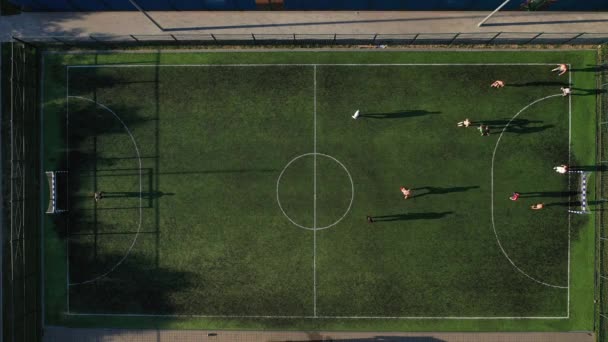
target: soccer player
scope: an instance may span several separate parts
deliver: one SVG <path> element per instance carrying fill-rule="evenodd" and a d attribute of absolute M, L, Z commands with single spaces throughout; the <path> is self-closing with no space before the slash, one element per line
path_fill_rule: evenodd
<path fill-rule="evenodd" d="M 101 192 L 94 192 L 94 197 L 93 195 L 95 202 L 99 202 L 103 197 L 103 192 L 99 191 Z"/>
<path fill-rule="evenodd" d="M 401 186 L 400 189 L 403 195 L 404 195 L 404 199 L 408 199 L 409 198 L 411 194 L 411 190 L 406 188 L 403 186 Z"/>
<path fill-rule="evenodd" d="M 508 198 L 512 201 L 517 201 L 520 196 L 520 194 L 516 192 L 515 192 Z"/>
<path fill-rule="evenodd" d="M 457 126 L 460 127 L 464 127 L 466 128 L 470 126 L 471 125 L 471 121 L 467 118 L 464 118 L 466 119 L 462 121 L 457 123 Z"/>
<path fill-rule="evenodd" d="M 366 215 L 367 222 L 370 223 L 374 223 L 374 221 L 372 217 L 368 215 L 367 217 Z"/>
<path fill-rule="evenodd" d="M 568 172 L 568 166 L 566 165 L 560 165 L 553 168 L 557 173 L 564 174 Z"/>
<path fill-rule="evenodd" d="M 561 87 L 562 95 L 562 96 L 566 97 L 565 96 L 571 95 L 572 89 L 569 87 Z"/>
<path fill-rule="evenodd" d="M 530 207 L 532 210 L 540 210 L 544 208 L 544 204 L 542 203 L 538 203 L 533 205 Z"/>
<path fill-rule="evenodd" d="M 360 112 L 361 111 L 357 110 L 352 117 L 353 119 L 357 119 L 359 117 L 360 113 Z"/>
<path fill-rule="evenodd" d="M 478 129 L 480 132 L 482 136 L 489 136 L 490 132 L 489 126 L 481 124 Z"/>
<path fill-rule="evenodd" d="M 550 71 L 554 72 L 558 72 L 558 76 L 560 76 L 564 74 L 568 71 L 568 66 L 565 64 L 558 64 L 558 66 Z"/>
<path fill-rule="evenodd" d="M 505 86 L 505 85 L 504 81 L 500 80 L 497 80 L 491 84 L 491 87 L 496 88 L 501 88 Z"/>

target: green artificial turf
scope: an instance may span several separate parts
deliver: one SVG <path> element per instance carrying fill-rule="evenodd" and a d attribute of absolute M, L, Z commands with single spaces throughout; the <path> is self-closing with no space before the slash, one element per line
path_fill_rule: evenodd
<path fill-rule="evenodd" d="M 46 220 L 46 311 L 48 323 L 78 326 L 388 330 L 555 330 L 592 330 L 593 215 L 568 217 L 567 209 L 577 198 L 578 176 L 557 175 L 551 167 L 569 161 L 569 99 L 556 95 L 569 78 L 549 73 L 553 62 L 573 63 L 572 132 L 572 164 L 592 168 L 595 154 L 594 74 L 583 70 L 595 62 L 593 51 L 553 52 L 323 52 L 48 55 L 45 59 L 44 169 L 69 170 L 69 214 Z M 109 64 L 270 64 L 263 66 L 174 66 L 69 68 L 64 65 Z M 370 63 L 542 63 L 546 65 L 374 65 Z M 481 136 L 475 127 L 457 128 L 455 123 L 465 118 L 490 125 L 491 136 Z M 404 201 L 398 189 L 402 185 L 413 189 L 413 197 Z M 131 317 L 72 315 L 76 313 L 135 314 Z M 498 78 L 506 81 L 507 87 L 495 90 L 488 85 Z M 106 197 L 95 204 L 92 192 L 103 191 Z M 547 208 L 533 212 L 529 206 L 542 201 Z M 515 190 L 523 195 L 516 203 L 507 199 Z M 349 117 L 359 108 L 363 116 L 356 120 Z M 331 63 L 358 63 L 367 65 L 323 65 Z"/>

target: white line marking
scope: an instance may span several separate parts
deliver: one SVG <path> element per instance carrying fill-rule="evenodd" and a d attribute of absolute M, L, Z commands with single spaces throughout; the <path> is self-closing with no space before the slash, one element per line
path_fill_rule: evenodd
<path fill-rule="evenodd" d="M 67 315 L 76 316 L 105 316 L 128 317 L 207 317 L 211 318 L 215 317 L 220 318 L 285 318 L 300 319 L 305 318 L 328 319 L 389 319 L 422 320 L 444 319 L 451 320 L 497 320 L 544 319 L 568 319 L 569 316 L 564 317 L 558 316 L 522 316 L 518 317 L 510 316 L 491 317 L 431 316 L 422 316 L 418 317 L 404 316 L 290 316 L 254 315 L 164 315 L 142 314 L 104 314 L 72 313 L 68 312 Z M 68 65 L 67 68 L 104 68 L 117 67 L 121 68 L 140 67 L 252 67 L 295 66 L 315 66 L 319 65 L 328 66 L 523 66 L 546 65 L 554 65 L 554 63 L 434 63 L 410 63 L 396 64 L 391 64 L 164 64 L 160 65 L 154 64 L 133 64 L 123 65 L 119 64 L 101 65 Z M 327 156 L 333 159 L 341 165 L 347 172 L 351 181 L 352 192 L 352 196 L 348 211 L 350 210 L 354 197 L 354 186 L 350 174 L 343 164 L 338 161 L 333 157 Z M 279 177 L 277 184 L 277 198 L 280 208 L 279 193 L 279 185 L 280 179 L 286 168 L 294 161 L 305 155 L 302 155 L 289 162 Z M 310 229 L 312 228 L 302 226 L 291 220 L 281 208 L 284 215 L 295 225 L 305 229 Z M 316 148 L 316 123 L 315 125 L 315 150 Z M 321 228 L 313 228 L 313 230 L 328 228 L 330 226 Z M 500 247 L 502 248 L 496 234 L 496 237 Z M 347 213 L 337 222 L 331 225 L 337 224 Z M 513 263 L 507 256 L 507 259 L 517 268 Z M 492 190 L 493 188 L 493 177 L 492 179 Z M 316 99 L 315 101 L 315 111 L 316 109 Z M 553 286 L 549 284 L 544 284 L 548 286 Z M 558 96 L 559 94 L 551 96 Z"/>
<path fill-rule="evenodd" d="M 114 67 L 123 68 L 146 67 L 264 67 L 287 66 L 313 66 L 317 65 L 326 66 L 533 66 L 556 65 L 553 63 L 389 63 L 383 64 L 379 63 L 373 64 L 347 63 L 339 64 L 336 64 L 108 64 L 86 65 L 68 65 L 67 68 L 109 68 Z"/>
<path fill-rule="evenodd" d="M 326 229 L 332 227 L 340 222 L 347 215 L 351 208 L 354 200 L 354 183 L 351 175 L 347 168 L 338 160 L 332 156 L 321 153 L 316 153 L 316 155 L 326 157 L 334 161 L 340 165 L 346 172 L 351 184 L 351 199 L 348 207 L 340 218 L 333 223 L 329 225 L 322 227 L 315 227 L 317 228 L 303 226 L 291 219 L 284 210 L 281 204 L 279 193 L 280 182 L 282 177 L 284 173 L 291 164 L 297 160 L 301 158 L 315 154 L 311 152 L 300 155 L 294 158 L 290 162 L 289 161 L 281 172 L 277 180 L 276 190 L 277 200 L 280 209 L 285 217 L 293 224 L 298 227 L 309 230 L 321 230 Z"/>
<path fill-rule="evenodd" d="M 562 96 L 562 94 L 553 94 L 545 97 L 534 101 L 526 106 L 511 118 L 507 124 L 503 129 L 496 143 L 493 153 L 492 157 L 491 174 L 491 212 L 492 226 L 495 234 L 496 240 L 503 254 L 516 270 L 530 279 L 540 284 L 551 287 L 558 288 L 569 288 L 566 286 L 560 286 L 546 283 L 535 278 L 529 275 L 517 266 L 511 259 L 506 252 L 502 245 L 498 236 L 497 231 L 495 226 L 494 211 L 494 164 L 496 152 L 499 145 L 502 137 L 504 133 L 512 121 L 515 119 L 523 112 L 531 106 L 546 99 L 558 96 Z"/>
<path fill-rule="evenodd" d="M 142 162 L 139 149 L 133 135 L 127 126 L 118 115 L 106 106 L 94 100 L 88 98 L 77 96 L 70 96 L 70 98 L 75 98 L 93 103 L 111 113 L 123 126 L 129 135 L 134 146 L 137 155 L 139 166 L 139 194 L 140 192 L 139 201 L 140 202 L 139 209 L 139 221 L 137 230 L 130 247 L 125 254 L 114 266 L 104 273 L 92 279 L 77 283 L 69 283 L 69 286 L 79 285 L 93 282 L 106 276 L 113 271 L 128 257 L 136 242 L 142 226 L 143 208 L 143 201 L 142 194 L 143 190 L 142 177 Z"/>
<path fill-rule="evenodd" d="M 570 252 L 571 246 L 571 221 L 572 213 L 570 212 L 572 200 L 571 199 L 571 173 L 568 173 L 568 190 L 569 194 L 568 217 L 568 264 L 567 268 L 568 273 L 567 284 L 567 317 L 570 317 L 570 285 L 571 277 L 570 273 L 571 263 L 570 257 L 571 258 Z M 572 152 L 571 154 L 572 138 L 572 95 L 570 95 L 568 100 L 569 100 L 568 108 L 569 122 L 569 132 L 568 155 L 568 166 L 572 165 L 571 160 Z M 572 72 L 569 72 L 569 87 L 572 87 Z M 568 64 L 568 69 L 571 69 L 571 64 Z"/>
<path fill-rule="evenodd" d="M 554 319 L 568 319 L 568 317 L 558 316 L 544 316 L 512 317 L 507 316 L 489 317 L 484 317 L 466 316 L 462 317 L 456 316 L 423 316 L 419 317 L 405 316 L 304 316 L 283 316 L 279 315 L 275 316 L 271 315 L 180 315 L 176 314 L 172 315 L 150 314 L 116 314 L 94 313 L 66 313 L 66 315 L 73 316 L 98 316 L 121 317 L 175 317 L 228 318 L 270 318 L 293 319 L 389 319 L 412 320 L 436 320 L 440 319 L 451 320 L 510 320 L 537 319 L 541 320 Z"/>
<path fill-rule="evenodd" d="M 316 235 L 317 227 L 317 158 L 317 147 L 316 124 L 316 109 L 317 105 L 316 96 L 316 64 L 313 68 L 313 95 L 314 101 L 313 108 L 314 106 L 313 133 L 313 149 L 314 153 L 313 158 L 314 160 L 313 165 L 313 313 L 316 318 L 317 315 L 317 299 L 316 276 L 316 243 L 317 233 Z"/>

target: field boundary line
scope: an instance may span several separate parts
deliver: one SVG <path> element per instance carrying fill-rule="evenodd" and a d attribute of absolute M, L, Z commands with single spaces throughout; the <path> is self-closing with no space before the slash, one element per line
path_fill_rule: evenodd
<path fill-rule="evenodd" d="M 79 313 L 72 312 L 64 314 L 70 316 L 88 316 L 111 317 L 159 317 L 200 318 L 253 318 L 284 319 L 374 319 L 389 319 L 412 320 L 517 320 L 532 319 L 545 320 L 570 319 L 566 316 L 498 316 L 494 317 L 482 316 L 332 316 L 322 315 L 324 316 L 296 315 L 209 315 L 165 314 L 118 314 L 96 313 Z"/>
<path fill-rule="evenodd" d="M 326 64 L 312 63 L 296 63 L 292 64 L 284 63 L 270 64 L 262 63 L 258 64 L 246 63 L 241 64 L 100 64 L 78 65 L 67 65 L 67 68 L 113 68 L 111 67 L 124 68 L 151 67 L 259 67 L 282 66 L 549 66 L 556 65 L 553 63 L 384 63 L 371 63 L 367 64 L 363 63 L 330 63 Z"/>
<path fill-rule="evenodd" d="M 317 105 L 317 100 L 316 96 L 317 86 L 316 75 L 317 67 L 315 64 L 313 67 L 313 154 L 313 225 L 313 315 L 317 317 L 317 288 L 316 279 L 317 275 L 316 264 L 317 234 L 317 162 L 317 136 L 316 127 Z"/>
<path fill-rule="evenodd" d="M 108 111 L 115 116 L 115 117 L 123 126 L 129 135 L 134 146 L 138 158 L 139 168 L 139 219 L 137 231 L 129 248 L 123 257 L 112 267 L 104 273 L 92 279 L 76 283 L 70 283 L 68 280 L 68 287 L 72 286 L 85 284 L 93 282 L 106 276 L 117 268 L 128 257 L 136 242 L 141 229 L 143 218 L 143 201 L 142 194 L 143 190 L 142 177 L 142 161 L 140 156 L 140 152 L 135 139 L 128 127 L 120 117 L 108 107 L 94 100 L 85 97 L 75 96 L 70 96 L 67 98 L 75 98 L 93 103 L 98 106 Z M 68 266 L 69 264 L 69 258 L 68 260 Z"/>
<path fill-rule="evenodd" d="M 503 129 L 498 138 L 492 155 L 491 172 L 491 215 L 492 227 L 499 247 L 503 254 L 515 269 L 528 278 L 538 283 L 546 286 L 555 288 L 568 289 L 570 286 L 562 286 L 546 283 L 531 276 L 518 267 L 507 254 L 501 243 L 495 226 L 494 211 L 494 166 L 495 156 L 502 137 L 504 133 L 509 126 L 511 122 L 519 116 L 523 112 L 533 105 L 547 99 L 563 95 L 561 94 L 553 94 L 536 100 L 527 105 L 514 115 Z"/>
<path fill-rule="evenodd" d="M 570 317 L 570 299 L 571 265 L 571 221 L 572 213 L 570 212 L 571 208 L 572 199 L 571 190 L 571 174 L 569 171 L 568 176 L 568 191 L 569 195 L 568 214 L 568 262 L 567 267 L 568 271 L 567 284 L 567 316 Z M 572 141 L 572 95 L 568 96 L 568 114 L 569 128 L 568 151 L 568 166 L 573 165 L 571 164 L 572 152 L 571 153 Z M 572 72 L 569 72 L 569 87 L 572 87 Z M 571 64 L 569 63 L 567 68 L 571 70 Z"/>

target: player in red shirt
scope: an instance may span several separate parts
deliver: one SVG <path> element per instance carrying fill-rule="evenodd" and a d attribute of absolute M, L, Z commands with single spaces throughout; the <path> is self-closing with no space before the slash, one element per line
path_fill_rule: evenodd
<path fill-rule="evenodd" d="M 513 201 L 517 201 L 520 196 L 520 194 L 516 192 L 515 192 L 512 194 L 513 195 L 508 198 Z"/>

